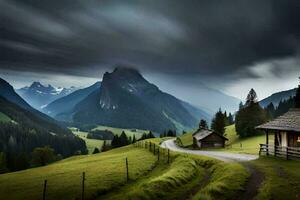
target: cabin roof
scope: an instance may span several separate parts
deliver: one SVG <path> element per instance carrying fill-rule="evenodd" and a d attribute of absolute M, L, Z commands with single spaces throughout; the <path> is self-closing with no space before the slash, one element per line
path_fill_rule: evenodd
<path fill-rule="evenodd" d="M 256 127 L 257 129 L 272 130 L 276 130 L 291 131 L 300 132 L 300 108 L 293 108 L 283 115 L 273 120 L 261 125 Z"/>
<path fill-rule="evenodd" d="M 194 134 L 193 132 L 193 136 L 197 141 L 198 139 L 198 141 L 203 139 L 210 135 L 215 133 L 216 134 L 220 136 L 222 138 L 226 140 L 229 140 L 223 136 L 216 133 L 212 130 L 206 129 L 198 129 Z"/>

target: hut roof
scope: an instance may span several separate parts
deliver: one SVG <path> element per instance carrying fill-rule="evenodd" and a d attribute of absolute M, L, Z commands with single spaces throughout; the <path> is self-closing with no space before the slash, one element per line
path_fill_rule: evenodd
<path fill-rule="evenodd" d="M 203 139 L 212 134 L 215 133 L 213 130 L 205 129 L 198 129 L 193 135 L 194 139 L 195 137 L 197 141 L 198 139 L 198 141 Z M 228 139 L 221 135 L 217 134 L 218 135 L 223 138 L 223 139 L 228 140 Z"/>
<path fill-rule="evenodd" d="M 273 120 L 261 125 L 256 127 L 258 129 L 276 130 L 291 131 L 300 132 L 300 108 L 293 108 L 295 109 L 290 109 L 288 112 L 281 116 Z"/>

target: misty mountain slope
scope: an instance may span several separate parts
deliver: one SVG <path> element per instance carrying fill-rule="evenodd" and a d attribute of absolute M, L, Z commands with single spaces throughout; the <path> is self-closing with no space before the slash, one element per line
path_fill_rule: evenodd
<path fill-rule="evenodd" d="M 198 122 L 200 119 L 195 118 L 183 105 L 183 102 L 172 96 L 159 90 L 158 87 L 146 81 L 138 71 L 128 68 L 117 68 L 111 73 L 105 73 L 103 79 L 100 90 L 97 90 L 92 93 L 86 98 L 76 105 L 73 114 L 73 121 L 77 123 L 100 124 L 110 126 L 125 128 L 132 128 L 147 129 L 159 132 L 169 129 L 178 129 L 176 130 L 190 129 L 196 127 Z M 203 118 L 207 118 L 207 114 L 203 112 Z"/>
<path fill-rule="evenodd" d="M 39 110 L 40 110 L 45 106 L 51 102 L 57 99 L 65 96 L 76 90 L 76 88 L 75 87 L 67 88 L 61 88 L 63 87 L 56 88 L 50 85 L 46 86 L 43 85 L 39 82 L 34 82 L 28 87 L 24 87 L 15 91 L 33 107 Z"/>
<path fill-rule="evenodd" d="M 53 117 L 58 116 L 62 113 L 67 113 L 72 112 L 72 111 L 76 105 L 94 91 L 100 88 L 101 82 L 98 82 L 94 84 L 93 85 L 86 88 L 80 89 L 68 95 L 58 99 L 52 102 L 42 109 L 43 112 Z"/>
<path fill-rule="evenodd" d="M 286 100 L 293 96 L 295 96 L 296 92 L 297 89 L 290 89 L 292 90 L 288 90 L 275 93 L 268 97 L 260 101 L 259 104 L 263 107 L 269 106 L 268 105 L 272 102 L 276 108 L 277 105 L 278 107 L 279 102 L 283 100 Z"/>

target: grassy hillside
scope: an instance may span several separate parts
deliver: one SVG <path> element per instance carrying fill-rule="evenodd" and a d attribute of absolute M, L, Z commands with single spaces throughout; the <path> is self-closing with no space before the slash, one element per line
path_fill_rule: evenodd
<path fill-rule="evenodd" d="M 259 152 L 259 144 L 263 144 L 266 142 L 266 138 L 265 134 L 261 135 L 254 136 L 245 138 L 239 138 L 239 137 L 236 133 L 235 126 L 233 125 L 226 127 L 225 138 L 226 136 L 229 140 L 226 143 L 226 150 L 229 151 L 240 153 L 258 154 Z M 269 142 L 272 143 L 273 143 L 274 139 L 274 137 L 275 136 L 271 135 L 269 137 Z"/>
<path fill-rule="evenodd" d="M 0 113 L 0 122 L 7 123 L 7 122 L 11 122 L 11 120 L 8 116 L 1 112 Z"/>
<path fill-rule="evenodd" d="M 256 199 L 259 200 L 271 199 L 278 200 L 289 200 L 300 199 L 299 191 L 300 189 L 300 161 L 290 161 L 292 160 L 287 161 L 283 159 L 278 159 L 270 157 L 260 157 L 260 159 L 250 162 L 253 164 L 264 173 L 264 181 L 260 189 Z"/>
<path fill-rule="evenodd" d="M 89 154 L 90 154 L 93 152 L 95 148 L 97 148 L 101 149 L 103 144 L 103 140 L 93 139 L 88 139 L 87 136 L 88 132 L 82 131 L 78 131 L 78 129 L 73 127 L 70 127 L 72 128 L 68 128 L 76 135 L 77 135 L 84 140 L 85 140 Z M 145 130 L 133 129 L 127 129 L 117 128 L 105 126 L 98 126 L 95 128 L 91 130 L 108 130 L 112 132 L 116 135 L 121 135 L 122 131 L 124 131 L 128 137 L 133 137 L 134 134 L 137 140 L 138 139 L 142 136 L 143 133 L 147 133 L 149 132 Z M 108 143 L 112 142 L 108 140 L 107 140 Z"/>
<path fill-rule="evenodd" d="M 70 128 L 74 134 L 78 136 L 83 139 L 86 143 L 86 144 L 88 151 L 89 155 L 90 153 L 91 155 L 95 148 L 98 148 L 100 151 L 104 142 L 103 140 L 93 139 L 91 139 L 87 138 L 87 134 L 88 134 L 87 132 L 79 131 L 76 130 L 78 129 Z M 109 143 L 110 143 L 110 141 L 106 141 Z"/>
<path fill-rule="evenodd" d="M 236 193 L 242 189 L 249 174 L 246 169 L 239 164 L 228 164 L 212 159 L 204 157 L 171 152 L 171 163 L 167 165 L 165 152 L 161 150 L 161 156 L 159 161 L 157 161 L 157 155 L 155 155 L 147 149 L 139 147 L 134 147 L 131 145 L 95 155 L 77 156 L 43 167 L 35 168 L 18 172 L 5 174 L 0 175 L 0 197 L 7 200 L 22 199 L 31 199 L 29 200 L 41 199 L 42 195 L 44 178 L 48 180 L 47 194 L 46 199 L 80 199 L 81 193 L 81 175 L 84 170 L 86 172 L 85 193 L 86 199 L 171 199 L 182 197 L 184 199 L 196 194 L 195 199 L 229 199 L 234 197 Z M 130 181 L 126 183 L 125 157 L 128 157 L 129 165 L 129 173 Z M 151 141 L 157 144 L 162 140 L 157 138 Z"/>
<path fill-rule="evenodd" d="M 192 137 L 193 132 L 189 132 L 187 133 L 186 133 L 178 137 L 177 142 L 177 144 L 183 147 L 191 147 L 193 144 L 193 135 Z"/>
<path fill-rule="evenodd" d="M 115 187 L 122 185 L 126 182 L 125 157 L 128 157 L 130 170 L 129 171 L 130 178 L 134 180 L 153 168 L 156 158 L 151 153 L 144 149 L 129 147 L 123 147 L 107 152 L 93 155 L 83 156 L 76 156 L 47 166 L 11 173 L 0 175 L 0 193 L 1 199 L 11 200 L 12 199 L 16 199 L 30 200 L 41 199 L 44 179 L 48 179 L 47 199 L 75 199 L 80 197 L 81 193 L 81 176 L 82 172 L 86 172 L 86 197 L 92 197 L 110 190 Z"/>
<path fill-rule="evenodd" d="M 128 129 L 116 128 L 105 126 L 98 126 L 95 128 L 91 130 L 108 130 L 112 132 L 117 135 L 121 135 L 122 131 L 124 131 L 129 138 L 130 135 L 132 138 L 134 134 L 137 140 L 138 139 L 141 137 L 143 133 L 147 133 L 150 132 L 146 130 L 134 129 Z"/>

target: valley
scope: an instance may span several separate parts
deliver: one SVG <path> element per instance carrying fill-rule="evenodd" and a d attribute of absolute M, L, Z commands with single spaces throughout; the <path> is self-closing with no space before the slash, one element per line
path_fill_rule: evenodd
<path fill-rule="evenodd" d="M 197 0 L 190 1 L 174 0 L 60 0 L 44 1 L 0 0 L 0 200 L 300 200 L 300 0 L 217 0 L 213 1 Z"/>
<path fill-rule="evenodd" d="M 128 68 L 116 68 L 113 72 L 104 74 L 102 81 L 85 88 L 77 90 L 52 101 L 42 109 L 43 113 L 34 108 L 19 96 L 8 82 L 1 80 L 0 89 L 0 149 L 0 194 L 2 198 L 10 200 L 27 199 L 99 199 L 163 199 L 170 200 L 175 199 L 210 200 L 249 199 L 262 200 L 267 199 L 282 200 L 297 199 L 300 182 L 299 161 L 285 161 L 259 154 L 259 145 L 265 143 L 266 136 L 261 130 L 254 135 L 246 135 L 255 130 L 251 123 L 245 135 L 241 135 L 239 120 L 243 121 L 242 127 L 256 120 L 259 115 L 261 123 L 272 119 L 291 108 L 295 97 L 286 97 L 291 93 L 285 92 L 269 97 L 263 101 L 269 103 L 265 108 L 260 107 L 258 102 L 240 104 L 239 110 L 234 114 L 220 110 L 213 116 L 192 105 L 162 91 L 156 86 L 150 83 L 136 70 Z M 224 145 L 206 147 L 196 146 L 194 134 L 203 134 L 205 139 L 216 130 L 221 132 L 214 136 L 221 137 Z M 244 116 L 239 119 L 239 112 L 252 107 L 254 113 L 247 121 Z M 268 142 L 275 143 L 277 137 L 271 132 L 268 136 Z M 255 91 L 251 90 L 248 96 L 255 96 Z M 273 102 L 279 102 L 277 107 L 272 107 Z M 209 140 L 206 145 L 215 144 Z"/>

